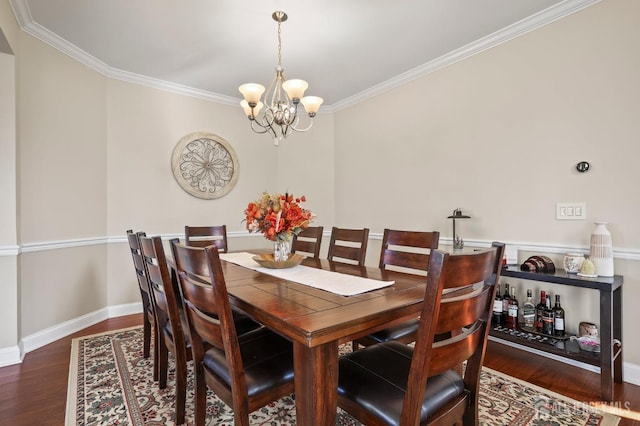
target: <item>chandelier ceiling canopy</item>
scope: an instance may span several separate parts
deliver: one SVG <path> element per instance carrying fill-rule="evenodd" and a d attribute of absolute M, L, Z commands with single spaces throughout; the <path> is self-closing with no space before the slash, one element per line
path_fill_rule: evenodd
<path fill-rule="evenodd" d="M 308 130 L 312 127 L 314 118 L 323 102 L 322 98 L 315 96 L 303 96 L 308 86 L 306 81 L 298 79 L 286 80 L 281 62 L 281 24 L 288 19 L 287 14 L 281 11 L 276 11 L 272 15 L 278 26 L 277 34 L 278 38 L 277 65 L 275 69 L 276 74 L 265 94 L 265 86 L 255 83 L 247 83 L 240 86 L 239 90 L 245 98 L 240 103 L 251 124 L 251 128 L 257 133 L 269 133 L 276 146 L 292 132 L 303 132 Z M 305 126 L 300 123 L 299 104 L 303 106 L 309 118 Z M 264 102 L 260 100 L 264 92 Z"/>

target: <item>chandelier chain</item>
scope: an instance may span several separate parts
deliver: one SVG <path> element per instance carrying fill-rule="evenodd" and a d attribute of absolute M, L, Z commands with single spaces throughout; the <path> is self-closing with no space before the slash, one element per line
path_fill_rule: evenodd
<path fill-rule="evenodd" d="M 279 20 L 278 25 L 278 29 L 277 33 L 278 37 L 278 54 L 277 56 L 278 66 L 281 67 L 281 23 Z"/>

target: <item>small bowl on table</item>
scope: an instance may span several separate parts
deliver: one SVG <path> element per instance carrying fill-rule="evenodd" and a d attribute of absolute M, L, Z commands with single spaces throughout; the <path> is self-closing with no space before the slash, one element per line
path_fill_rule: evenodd
<path fill-rule="evenodd" d="M 296 266 L 300 264 L 306 257 L 295 253 L 291 254 L 287 260 L 283 261 L 275 261 L 273 253 L 265 253 L 263 254 L 255 255 L 252 259 L 262 266 L 271 269 L 282 269 L 291 268 Z"/>

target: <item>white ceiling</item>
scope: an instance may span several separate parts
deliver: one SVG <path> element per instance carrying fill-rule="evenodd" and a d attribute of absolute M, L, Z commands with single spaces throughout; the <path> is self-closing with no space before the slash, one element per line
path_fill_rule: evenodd
<path fill-rule="evenodd" d="M 283 9 L 290 17 L 282 26 L 282 63 L 287 78 L 302 78 L 309 82 L 307 93 L 325 98 L 325 109 L 339 108 L 423 75 L 584 8 L 600 0 L 315 0 L 49 0 L 10 0 L 19 23 L 24 30 L 111 77 L 174 90 L 227 103 L 237 103 L 241 96 L 236 88 L 242 83 L 257 82 L 267 86 L 273 77 L 277 58 L 277 24 L 271 18 L 272 12 Z"/>

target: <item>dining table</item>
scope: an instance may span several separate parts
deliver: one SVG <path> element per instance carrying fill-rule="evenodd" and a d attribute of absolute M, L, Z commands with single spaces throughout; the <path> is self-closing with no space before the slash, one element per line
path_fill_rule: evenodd
<path fill-rule="evenodd" d="M 296 424 L 301 425 L 335 425 L 337 416 L 337 398 L 339 345 L 393 325 L 419 316 L 423 305 L 426 282 L 426 277 L 393 270 L 359 266 L 320 259 L 307 258 L 289 271 L 274 270 L 244 263 L 234 254 L 221 254 L 221 263 L 232 306 L 242 311 L 271 330 L 292 341 L 294 357 L 294 378 L 296 413 Z M 312 273 L 322 271 L 323 279 L 334 284 L 333 289 L 328 290 L 294 281 L 293 275 L 286 274 L 295 272 Z M 359 285 L 363 285 L 362 291 L 357 290 Z M 373 289 L 368 288 L 368 284 L 373 284 Z M 341 291 L 342 287 L 349 290 Z"/>

